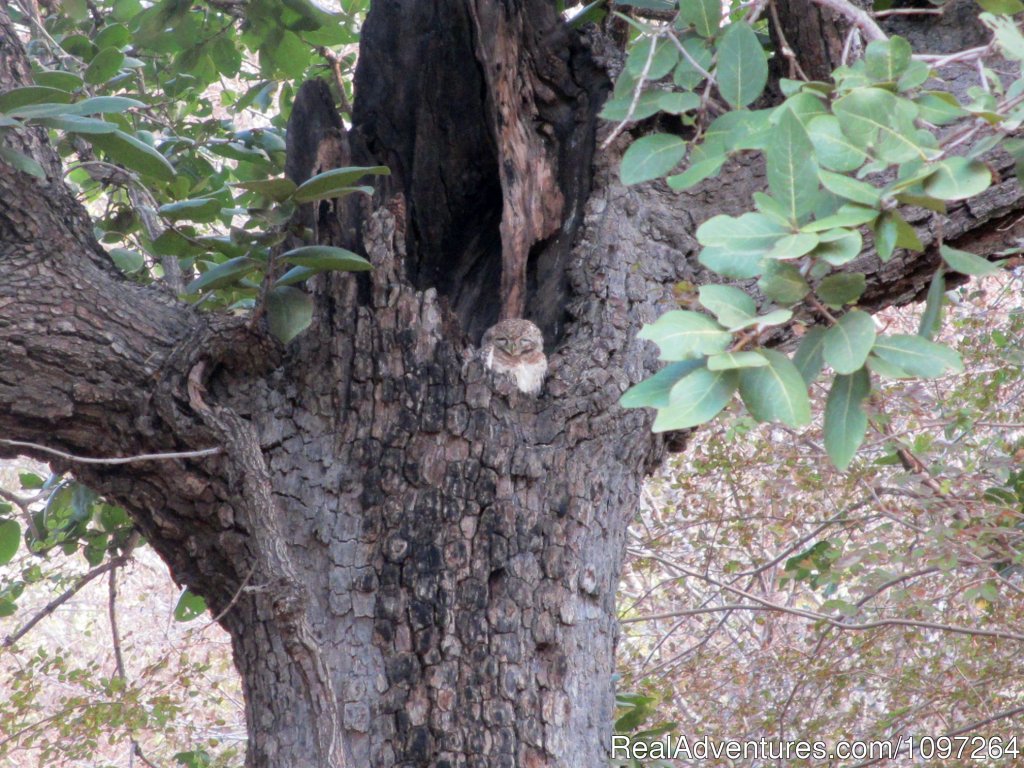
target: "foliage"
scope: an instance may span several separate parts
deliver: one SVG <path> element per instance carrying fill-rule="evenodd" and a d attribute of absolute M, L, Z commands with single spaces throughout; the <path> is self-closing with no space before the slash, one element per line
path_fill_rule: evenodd
<path fill-rule="evenodd" d="M 900 736 L 933 737 L 951 733 L 1010 741 L 1024 688 L 1024 676 L 1014 659 L 1023 636 L 1024 518 L 1021 426 L 1024 422 L 1024 316 L 1019 269 L 952 292 L 944 340 L 962 348 L 966 373 L 923 381 L 883 381 L 864 445 L 843 475 L 825 463 L 828 435 L 820 428 L 835 395 L 818 384 L 811 387 L 812 427 L 798 434 L 783 424 L 759 424 L 734 406 L 700 432 L 655 482 L 636 527 L 619 601 L 626 637 L 621 661 L 625 688 L 661 700 L 651 717 L 678 721 L 674 734 L 719 742 L 741 740 L 897 740 Z M 882 319 L 896 331 L 918 327 L 921 318 L 889 310 Z M 1011 758 L 985 755 L 969 764 L 995 767 L 1015 763 Z M 811 766 L 819 762 L 791 760 L 786 765 Z"/>
<path fill-rule="evenodd" d="M 756 151 L 764 158 L 768 190 L 754 194 L 753 210 L 738 216 L 720 214 L 697 228 L 701 264 L 729 281 L 756 281 L 762 300 L 757 303 L 742 289 L 725 285 L 705 286 L 687 303 L 704 311 L 675 310 L 645 328 L 640 337 L 655 341 L 669 366 L 622 397 L 624 407 L 656 407 L 655 430 L 677 430 L 708 422 L 738 393 L 755 419 L 799 427 L 809 422 L 808 389 L 828 365 L 833 374 L 825 417 L 826 449 L 834 465 L 846 469 L 863 440 L 870 421 L 863 405 L 884 379 L 932 378 L 963 370 L 959 353 L 931 340 L 941 314 L 945 271 L 977 276 L 993 273 L 999 263 L 943 244 L 925 322 L 916 334 L 880 334 L 870 316 L 856 308 L 867 287 L 866 273 L 852 269 L 870 233 L 877 256 L 885 263 L 900 249 L 922 251 L 923 245 L 901 211 L 908 205 L 945 214 L 947 203 L 973 197 L 988 189 L 993 177 L 982 157 L 1024 120 L 1024 79 L 1003 80 L 979 60 L 981 79 L 961 102 L 936 79 L 937 73 L 899 37 L 871 41 L 860 59 L 835 70 L 831 83 L 781 79 L 782 104 L 758 109 L 767 80 L 767 54 L 752 22 L 762 4 L 723 18 L 720 4 L 687 0 L 669 5 L 677 14 L 669 24 L 642 23 L 623 15 L 638 33 L 603 116 L 629 123 L 661 112 L 676 116 L 693 134 L 689 142 L 674 133 L 652 133 L 634 141 L 622 158 L 621 179 L 630 184 L 667 175 L 688 155 L 688 168 L 665 179 L 671 188 L 680 192 L 719 172 L 731 156 Z M 764 347 L 808 308 L 829 326 L 822 333 L 808 332 L 792 359 Z M 993 31 L 993 45 L 1018 68 L 1024 56 L 1024 39 L 1010 17 L 983 13 L 980 19 Z"/>
<path fill-rule="evenodd" d="M 299 245 L 281 253 L 284 244 L 308 241 L 314 234 L 299 227 L 294 216 L 298 205 L 373 190 L 357 183 L 364 177 L 388 173 L 383 167 L 336 169 L 297 185 L 277 175 L 284 169 L 284 128 L 296 81 L 336 72 L 335 86 L 343 100 L 350 96 L 354 49 L 366 0 L 347 1 L 339 12 L 329 14 L 307 0 L 258 0 L 244 5 L 167 0 L 145 5 L 136 0 L 108 0 L 89 4 L 75 0 L 39 21 L 15 5 L 12 16 L 30 32 L 35 83 L 0 95 L 0 132 L 28 125 L 48 130 L 69 166 L 66 175 L 95 214 L 96 234 L 119 269 L 144 283 L 179 273 L 189 278 L 178 288 L 183 298 L 210 308 L 252 309 L 263 292 L 271 330 L 285 344 L 307 327 L 311 318 L 309 298 L 292 286 L 321 271 L 370 269 L 364 258 L 343 249 L 320 246 L 313 254 Z M 4 147 L 0 158 L 32 176 L 45 177 L 46 171 L 28 156 Z M 278 264 L 293 267 L 279 275 Z"/>

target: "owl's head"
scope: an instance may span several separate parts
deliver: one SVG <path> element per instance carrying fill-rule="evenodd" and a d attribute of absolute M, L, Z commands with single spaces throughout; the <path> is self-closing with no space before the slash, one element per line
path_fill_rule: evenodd
<path fill-rule="evenodd" d="M 501 321 L 490 328 L 485 333 L 482 340 L 484 346 L 490 345 L 511 357 L 520 357 L 543 351 L 543 337 L 539 328 L 531 321 L 517 318 Z"/>

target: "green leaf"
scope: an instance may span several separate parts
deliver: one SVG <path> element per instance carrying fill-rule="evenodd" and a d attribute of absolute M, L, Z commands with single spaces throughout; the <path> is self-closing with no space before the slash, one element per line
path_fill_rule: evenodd
<path fill-rule="evenodd" d="M 759 274 L 759 262 L 789 230 L 765 214 L 750 212 L 737 218 L 723 214 L 714 217 L 703 223 L 696 232 L 697 239 L 704 247 L 699 257 L 700 263 L 726 277 L 737 279 L 751 278 Z"/>
<path fill-rule="evenodd" d="M 727 327 L 745 324 L 751 320 L 757 311 L 756 304 L 753 299 L 740 289 L 731 286 L 710 284 L 699 287 L 699 303 L 714 315 L 722 325 Z"/>
<path fill-rule="evenodd" d="M 979 161 L 960 157 L 952 157 L 937 163 L 935 172 L 924 181 L 924 190 L 928 195 L 945 200 L 963 200 L 979 194 L 989 187 L 992 177 L 988 166 Z"/>
<path fill-rule="evenodd" d="M 703 37 L 710 38 L 717 32 L 721 21 L 722 5 L 718 0 L 680 0 L 679 7 L 679 19 L 687 24 L 693 25 L 697 33 Z"/>
<path fill-rule="evenodd" d="M 858 227 L 874 220 L 878 214 L 877 210 L 853 204 L 843 204 L 836 213 L 821 218 L 802 226 L 800 231 L 811 232 L 817 232 L 837 228 Z"/>
<path fill-rule="evenodd" d="M 698 109 L 701 103 L 700 97 L 696 94 L 692 92 L 671 92 L 661 91 L 656 93 L 657 100 L 656 105 L 662 112 L 679 115 Z"/>
<path fill-rule="evenodd" d="M 941 326 L 942 309 L 945 299 L 945 285 L 944 271 L 941 264 L 934 274 L 929 286 L 925 308 L 921 318 L 918 334 L 924 338 L 931 340 Z"/>
<path fill-rule="evenodd" d="M 944 245 L 939 248 L 943 259 L 953 272 L 974 276 L 984 276 L 996 273 L 1001 270 L 999 265 L 970 252 L 956 249 Z"/>
<path fill-rule="evenodd" d="M 833 112 L 839 118 L 841 129 L 854 144 L 864 149 L 871 147 L 881 160 L 894 163 L 905 162 L 916 158 L 927 159 L 931 153 L 921 144 L 925 140 L 922 134 L 915 129 L 913 121 L 916 116 L 916 106 L 907 99 L 899 98 L 882 88 L 869 87 L 856 89 L 834 102 Z"/>
<path fill-rule="evenodd" d="M 10 116 L 25 119 L 32 119 L 40 117 L 52 117 L 64 115 L 71 115 L 84 116 L 95 114 L 121 113 L 133 108 L 146 107 L 144 103 L 135 99 L 117 96 L 98 96 L 85 99 L 71 104 L 55 103 L 43 103 L 30 105 L 11 111 Z"/>
<path fill-rule="evenodd" d="M 21 472 L 19 475 L 19 483 L 22 489 L 31 490 L 37 490 L 42 489 L 45 485 L 45 479 L 39 475 L 31 472 Z"/>
<path fill-rule="evenodd" d="M 625 408 L 650 407 L 661 408 L 669 405 L 671 388 L 681 379 L 702 365 L 702 360 L 686 360 L 669 364 L 649 378 L 631 387 L 620 397 L 619 404 Z"/>
<path fill-rule="evenodd" d="M 872 354 L 868 357 L 867 367 L 873 372 L 884 378 L 895 379 L 905 379 L 912 378 L 912 375 L 898 366 L 884 359 Z"/>
<path fill-rule="evenodd" d="M 760 96 L 767 81 L 768 69 L 765 53 L 755 33 L 747 23 L 741 21 L 730 24 L 719 39 L 716 74 L 719 91 L 724 99 L 734 108 L 747 106 Z"/>
<path fill-rule="evenodd" d="M 812 145 L 801 122 L 791 110 L 784 110 L 767 148 L 767 177 L 772 196 L 781 203 L 791 221 L 796 224 L 811 211 L 819 198 L 817 166 Z"/>
<path fill-rule="evenodd" d="M 117 267 L 124 273 L 129 274 L 139 271 L 145 266 L 144 256 L 136 251 L 122 248 L 114 248 L 109 251 L 110 257 Z"/>
<path fill-rule="evenodd" d="M 34 73 L 34 78 L 37 85 L 52 88 L 70 93 L 81 88 L 84 84 L 82 78 L 76 74 L 69 72 L 57 70 L 45 70 Z M 59 101 L 59 99 L 48 99 L 48 101 Z"/>
<path fill-rule="evenodd" d="M 209 269 L 189 284 L 186 288 L 186 293 L 193 294 L 203 290 L 214 290 L 234 284 L 248 273 L 261 266 L 260 263 L 248 256 L 241 256 L 228 260 Z"/>
<path fill-rule="evenodd" d="M 678 136 L 670 134 L 652 134 L 641 138 L 632 143 L 623 156 L 621 163 L 620 176 L 623 183 L 629 185 L 651 180 L 663 176 L 673 169 L 684 158 L 686 151 L 686 142 Z"/>
<path fill-rule="evenodd" d="M 884 211 L 876 220 L 873 226 L 876 253 L 883 262 L 887 262 L 892 256 L 895 250 L 897 235 L 897 215 L 892 211 Z"/>
<path fill-rule="evenodd" d="M 121 48 L 131 44 L 132 36 L 130 30 L 123 24 L 115 23 L 110 24 L 99 31 L 93 41 L 96 46 L 101 50 L 109 48 Z"/>
<path fill-rule="evenodd" d="M 640 331 L 638 338 L 650 340 L 656 343 L 661 351 L 660 358 L 664 360 L 678 360 L 720 352 L 727 348 L 732 336 L 717 323 L 703 314 L 686 310 L 674 310 L 664 314 L 655 323 L 646 325 Z"/>
<path fill-rule="evenodd" d="M 18 151 L 4 145 L 0 145 L 0 160 L 18 170 L 31 176 L 41 179 L 46 179 L 46 174 L 43 168 L 36 160 Z"/>
<path fill-rule="evenodd" d="M 118 130 L 117 124 L 99 119 L 69 115 L 35 119 L 34 122 L 50 128 L 81 135 L 108 134 Z"/>
<path fill-rule="evenodd" d="M 924 84 L 933 74 L 931 67 L 927 64 L 921 61 L 912 60 L 897 82 L 897 90 L 904 92 L 915 89 Z"/>
<path fill-rule="evenodd" d="M 855 230 L 836 229 L 823 232 L 820 237 L 821 243 L 812 252 L 812 256 L 834 266 L 841 266 L 856 258 L 861 252 L 863 244 L 862 236 Z"/>
<path fill-rule="evenodd" d="M 187 588 L 181 594 L 173 612 L 174 619 L 179 622 L 188 622 L 204 614 L 207 609 L 206 601 L 200 596 L 193 593 Z"/>
<path fill-rule="evenodd" d="M 937 126 L 947 125 L 967 115 L 967 111 L 963 109 L 953 95 L 945 92 L 937 91 L 929 91 L 917 95 L 914 100 L 918 107 L 920 118 Z"/>
<path fill-rule="evenodd" d="M 690 36 L 681 41 L 683 47 L 700 69 L 696 68 L 687 57 L 681 55 L 673 76 L 673 83 L 677 86 L 684 89 L 694 89 L 706 79 L 704 72 L 710 72 L 713 61 L 713 54 L 707 42 L 697 37 Z M 702 3 L 706 0 L 698 0 Z"/>
<path fill-rule="evenodd" d="M 810 424 L 811 414 L 806 385 L 799 371 L 789 358 L 775 350 L 763 350 L 761 354 L 768 360 L 768 366 L 740 369 L 739 388 L 741 397 L 751 414 L 759 421 L 765 422 L 778 421 L 795 428 Z"/>
<path fill-rule="evenodd" d="M 314 200 L 338 197 L 353 191 L 351 187 L 366 175 L 390 175 L 389 169 L 384 166 L 375 166 L 371 167 L 348 167 L 334 169 L 317 175 L 311 178 L 298 187 L 293 196 L 294 201 L 301 203 L 310 202 Z"/>
<path fill-rule="evenodd" d="M 806 332 L 794 357 L 793 361 L 805 383 L 808 387 L 817 378 L 824 365 L 824 358 L 823 354 L 826 329 L 819 327 L 813 327 Z"/>
<path fill-rule="evenodd" d="M 825 448 L 833 464 L 841 471 L 845 470 L 863 441 L 866 433 L 868 420 L 861 403 L 870 393 L 870 378 L 866 369 L 862 368 L 853 374 L 836 376 L 826 403 L 824 418 Z"/>
<path fill-rule="evenodd" d="M 807 127 L 808 136 L 814 147 L 818 162 L 826 168 L 840 172 L 854 171 L 861 167 L 870 157 L 862 146 L 850 140 L 842 130 L 839 120 L 833 115 L 824 115 L 812 118 Z"/>
<path fill-rule="evenodd" d="M 996 42 L 1008 58 L 1024 61 L 1024 36 L 1021 32 L 1016 21 L 1004 16 L 993 16 L 988 13 L 983 13 L 979 17 L 984 24 L 994 32 Z"/>
<path fill-rule="evenodd" d="M 655 90 L 648 90 L 641 94 L 634 106 L 632 92 L 621 97 L 610 99 L 604 105 L 600 113 L 600 117 L 606 120 L 616 122 L 625 121 L 628 116 L 631 121 L 637 121 L 645 119 L 661 110 L 661 97 L 676 94 Z M 632 114 L 628 111 L 633 108 Z"/>
<path fill-rule="evenodd" d="M 5 565 L 11 561 L 18 550 L 21 540 L 21 528 L 17 521 L 13 520 L 0 521 L 0 566 Z"/>
<path fill-rule="evenodd" d="M 670 39 L 649 36 L 639 37 L 630 51 L 627 58 L 626 67 L 630 74 L 639 78 L 648 62 L 648 58 L 651 57 L 650 64 L 647 75 L 648 80 L 658 80 L 674 70 L 680 54 Z M 651 46 L 654 46 L 653 58 L 651 54 Z"/>
<path fill-rule="evenodd" d="M 894 335 L 879 337 L 875 344 L 873 352 L 877 357 L 898 367 L 912 376 L 924 378 L 934 378 L 942 375 L 948 371 L 963 372 L 963 364 L 959 354 L 945 345 L 930 341 L 918 335 Z"/>
<path fill-rule="evenodd" d="M 306 267 L 320 271 L 332 270 L 343 271 L 364 271 L 372 269 L 372 265 L 364 258 L 346 249 L 329 246 L 315 245 L 301 247 L 287 251 L 280 256 L 280 260 L 299 266 Z"/>
<path fill-rule="evenodd" d="M 735 370 L 719 371 L 710 371 L 704 366 L 698 368 L 678 381 L 672 388 L 668 406 L 659 409 L 652 428 L 654 432 L 660 432 L 690 428 L 706 422 L 715 417 L 728 403 L 737 386 L 737 374 Z"/>
<path fill-rule="evenodd" d="M 108 134 L 95 134 L 90 136 L 91 143 L 102 150 L 112 160 L 130 169 L 158 180 L 168 182 L 173 181 L 175 174 L 174 168 L 158 151 L 136 138 L 119 130 Z"/>
<path fill-rule="evenodd" d="M 97 85 L 106 82 L 118 72 L 125 60 L 125 54 L 115 47 L 108 47 L 99 51 L 90 62 L 83 75 L 85 81 L 90 84 Z"/>
<path fill-rule="evenodd" d="M 844 175 L 824 170 L 818 170 L 818 176 L 823 186 L 831 192 L 854 203 L 869 207 L 876 208 L 880 205 L 881 191 L 866 182 Z"/>
<path fill-rule="evenodd" d="M 72 96 L 64 90 L 37 85 L 16 88 L 0 94 L 0 113 L 8 113 L 19 108 L 41 103 L 53 103 L 66 104 L 70 102 Z"/>
<path fill-rule="evenodd" d="M 677 192 L 687 190 L 705 179 L 717 174 L 727 158 L 723 155 L 715 155 L 696 162 L 692 162 L 686 170 L 679 174 L 667 177 L 666 181 L 671 189 Z"/>
<path fill-rule="evenodd" d="M 814 233 L 802 233 L 788 234 L 778 239 L 774 246 L 765 255 L 765 259 L 780 260 L 796 259 L 816 249 L 820 241 L 820 237 Z"/>
<path fill-rule="evenodd" d="M 231 186 L 252 192 L 277 202 L 282 202 L 290 198 L 297 188 L 294 182 L 287 178 L 275 178 L 233 183 Z"/>
<path fill-rule="evenodd" d="M 851 374 L 863 366 L 875 342 L 877 333 L 874 322 L 868 313 L 857 310 L 851 310 L 840 319 L 837 324 L 826 331 L 823 349 L 824 359 L 838 374 Z"/>
<path fill-rule="evenodd" d="M 274 281 L 274 285 L 279 286 L 295 285 L 301 283 L 321 271 L 307 267 L 296 266 L 288 270 L 282 275 Z"/>
<path fill-rule="evenodd" d="M 285 345 L 310 326 L 313 314 L 313 298 L 298 288 L 277 286 L 267 293 L 267 315 L 270 332 Z"/>
<path fill-rule="evenodd" d="M 215 198 L 198 198 L 161 205 L 157 211 L 168 220 L 175 221 L 184 219 L 199 222 L 211 222 L 219 216 L 223 204 Z"/>
<path fill-rule="evenodd" d="M 910 44 L 904 39 L 896 35 L 886 40 L 877 40 L 870 42 L 865 51 L 864 58 L 866 73 L 874 80 L 884 82 L 896 82 L 911 63 L 912 51 Z"/>
<path fill-rule="evenodd" d="M 990 13 L 998 15 L 1012 16 L 1024 11 L 1024 4 L 1018 0 L 977 0 L 982 9 Z"/>
<path fill-rule="evenodd" d="M 769 360 L 759 352 L 752 351 L 740 352 L 727 352 L 710 355 L 707 359 L 707 368 L 711 371 L 716 371 L 769 366 Z"/>
<path fill-rule="evenodd" d="M 766 263 L 763 275 L 758 281 L 757 285 L 766 297 L 780 304 L 792 304 L 804 298 L 810 289 L 808 284 L 797 268 L 790 264 L 774 261 Z"/>
<path fill-rule="evenodd" d="M 816 294 L 827 305 L 837 308 L 849 303 L 856 302 L 866 289 L 866 276 L 862 273 L 841 273 L 825 277 L 816 289 Z"/>

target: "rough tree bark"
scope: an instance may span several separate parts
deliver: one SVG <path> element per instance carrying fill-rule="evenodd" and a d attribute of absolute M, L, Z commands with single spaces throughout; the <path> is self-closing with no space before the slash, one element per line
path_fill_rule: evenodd
<path fill-rule="evenodd" d="M 643 478 L 661 455 L 645 414 L 616 407 L 620 393 L 653 367 L 653 351 L 634 337 L 640 325 L 672 305 L 673 284 L 707 280 L 696 263 L 695 225 L 718 212 L 740 213 L 762 181 L 757 162 L 740 159 L 717 181 L 682 197 L 658 183 L 623 189 L 614 159 L 626 140 L 594 161 L 595 115 L 607 83 L 580 40 L 563 26 L 546 0 L 403 0 L 374 4 L 364 31 L 352 140 L 354 160 L 388 163 L 394 174 L 358 229 L 374 269 L 366 279 L 336 274 L 313 285 L 318 308 L 313 327 L 284 351 L 243 320 L 205 315 L 120 277 L 92 235 L 87 216 L 62 184 L 58 161 L 41 134 L 24 130 L 7 139 L 42 160 L 50 178 L 39 183 L 0 163 L 0 434 L 94 457 L 221 446 L 214 457 L 112 466 L 61 466 L 125 506 L 178 580 L 204 595 L 229 632 L 245 690 L 250 734 L 247 766 L 547 766 L 591 768 L 604 763 L 612 708 L 611 676 L 616 636 L 614 598 L 624 544 Z M 541 397 L 531 398 L 486 373 L 466 352 L 498 315 L 502 248 L 527 258 L 526 313 L 543 327 L 552 349 L 552 373 Z M 951 211 L 942 231 L 946 243 L 1017 234 L 999 227 L 1024 205 L 1015 180 Z M 872 308 L 912 300 L 923 291 L 937 258 L 930 254 L 879 265 L 867 253 L 855 267 L 870 272 Z M 0 9 L 0 89 L 30 81 L 23 51 Z M 935 241 L 935 224 L 923 214 L 915 221 L 926 244 Z"/>

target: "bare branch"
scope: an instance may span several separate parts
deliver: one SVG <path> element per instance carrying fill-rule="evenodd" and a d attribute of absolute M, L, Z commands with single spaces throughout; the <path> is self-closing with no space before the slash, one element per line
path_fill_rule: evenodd
<path fill-rule="evenodd" d="M 847 0 L 811 0 L 817 5 L 828 8 L 844 17 L 862 32 L 868 42 L 888 39 L 885 33 L 867 12 L 855 6 Z"/>
<path fill-rule="evenodd" d="M 79 456 L 34 443 L 5 439 L 0 439 L 0 444 L 8 445 L 14 447 L 31 449 L 71 461 L 87 464 L 106 465 L 116 465 L 134 463 L 147 461 L 203 457 L 218 454 L 223 450 L 219 447 L 214 447 L 192 451 L 143 454 L 125 457 L 112 457 L 104 458 Z"/>

